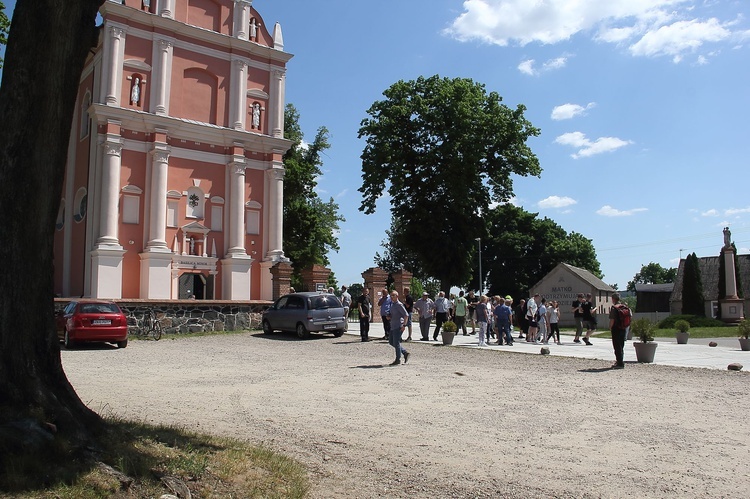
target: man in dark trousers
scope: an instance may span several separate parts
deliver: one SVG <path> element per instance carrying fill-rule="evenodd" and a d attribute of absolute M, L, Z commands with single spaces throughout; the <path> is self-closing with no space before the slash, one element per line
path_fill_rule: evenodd
<path fill-rule="evenodd" d="M 359 315 L 360 329 L 361 341 L 365 342 L 369 341 L 370 316 L 371 312 L 371 303 L 369 297 L 369 289 L 364 287 L 363 294 L 358 297 L 357 303 Z"/>
<path fill-rule="evenodd" d="M 612 298 L 613 306 L 611 307 L 609 315 L 609 324 L 616 361 L 611 368 L 616 369 L 622 369 L 625 367 L 624 362 L 624 346 L 626 335 L 626 329 L 619 324 L 619 316 L 618 307 L 627 309 L 628 308 L 620 303 L 620 295 L 617 293 L 613 293 Z M 627 313 L 630 313 L 628 309 Z"/>

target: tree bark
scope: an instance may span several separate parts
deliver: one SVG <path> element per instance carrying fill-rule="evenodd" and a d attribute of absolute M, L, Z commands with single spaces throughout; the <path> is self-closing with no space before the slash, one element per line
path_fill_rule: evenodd
<path fill-rule="evenodd" d="M 34 420 L 41 426 L 50 422 L 74 447 L 92 444 L 91 429 L 96 427 L 100 418 L 82 403 L 64 374 L 54 323 L 53 247 L 55 221 L 61 197 L 68 143 L 79 81 L 88 51 L 95 45 L 98 31 L 95 25 L 97 10 L 104 0 L 17 0 L 8 40 L 0 98 L 0 259 L 4 267 L 0 275 L 0 425 L 19 420 Z"/>

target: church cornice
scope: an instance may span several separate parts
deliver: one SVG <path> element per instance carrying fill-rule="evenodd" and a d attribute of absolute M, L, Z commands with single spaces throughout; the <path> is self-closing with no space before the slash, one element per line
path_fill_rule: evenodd
<path fill-rule="evenodd" d="M 233 53 L 242 52 L 278 62 L 285 65 L 294 55 L 276 49 L 224 34 L 191 25 L 172 19 L 153 14 L 112 2 L 105 2 L 100 8 L 100 13 L 105 20 L 111 17 L 115 23 L 132 22 L 160 31 L 171 33 L 173 37 L 178 35 L 227 49 Z"/>
<path fill-rule="evenodd" d="M 168 130 L 169 136 L 174 139 L 210 144 L 225 147 L 231 147 L 237 143 L 242 144 L 245 149 L 257 151 L 268 154 L 272 154 L 288 150 L 292 144 L 290 140 L 256 133 L 167 116 L 153 114 L 135 110 L 93 103 L 89 111 L 92 118 L 99 123 L 105 123 L 109 120 L 116 120 L 120 122 L 123 129 L 132 130 L 144 133 L 153 133 L 158 129 Z"/>

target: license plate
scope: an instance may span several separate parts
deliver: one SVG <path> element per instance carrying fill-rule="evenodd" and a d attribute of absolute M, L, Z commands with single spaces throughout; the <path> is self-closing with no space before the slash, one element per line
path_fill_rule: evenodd
<path fill-rule="evenodd" d="M 106 320 L 100 319 L 98 320 L 93 320 L 92 323 L 94 325 L 111 325 L 111 320 Z"/>
<path fill-rule="evenodd" d="M 336 329 L 336 325 L 334 324 L 324 324 L 323 327 L 326 330 Z"/>

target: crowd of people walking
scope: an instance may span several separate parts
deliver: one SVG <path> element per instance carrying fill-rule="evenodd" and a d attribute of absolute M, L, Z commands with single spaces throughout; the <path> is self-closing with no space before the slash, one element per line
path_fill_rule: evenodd
<path fill-rule="evenodd" d="M 439 291 L 434 301 L 427 291 L 415 302 L 408 288 L 404 288 L 402 298 L 397 291 L 389 291 L 384 288 L 379 294 L 377 305 L 383 325 L 385 337 L 396 351 L 396 358 L 392 365 L 408 362 L 410 354 L 401 343 L 412 341 L 412 316 L 417 313 L 421 341 L 437 340 L 445 323 L 451 321 L 455 322 L 457 334 L 478 336 L 478 346 L 483 347 L 491 344 L 512 346 L 514 342 L 522 340 L 536 344 L 562 343 L 559 326 L 563 312 L 558 301 L 550 300 L 535 294 L 527 300 L 522 298 L 515 306 L 512 296 L 477 296 L 472 290 L 465 295 L 464 290 L 447 298 L 444 291 Z M 597 328 L 596 307 L 591 294 L 579 293 L 568 311 L 573 315 L 576 330 L 573 342 L 592 346 L 590 338 Z M 612 296 L 614 304 L 609 316 L 609 329 L 613 334 L 613 343 L 616 355 L 615 368 L 622 368 L 622 345 L 626 337 L 626 328 L 618 326 L 617 308 L 620 295 Z M 369 326 L 375 305 L 370 302 L 369 291 L 366 287 L 357 304 L 360 320 L 361 341 L 369 341 Z M 519 337 L 513 336 L 517 328 Z M 403 339 L 404 331 L 409 335 Z"/>

